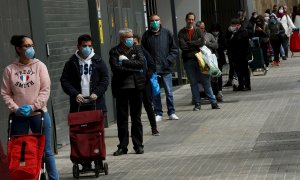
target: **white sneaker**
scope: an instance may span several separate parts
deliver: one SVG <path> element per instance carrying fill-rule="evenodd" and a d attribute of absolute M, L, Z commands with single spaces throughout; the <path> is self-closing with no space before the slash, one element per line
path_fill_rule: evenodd
<path fill-rule="evenodd" d="M 175 115 L 177 114 L 172 114 L 169 116 L 169 120 L 178 120 L 179 118 Z"/>
<path fill-rule="evenodd" d="M 156 122 L 158 122 L 162 120 L 162 116 L 158 115 L 156 115 Z"/>

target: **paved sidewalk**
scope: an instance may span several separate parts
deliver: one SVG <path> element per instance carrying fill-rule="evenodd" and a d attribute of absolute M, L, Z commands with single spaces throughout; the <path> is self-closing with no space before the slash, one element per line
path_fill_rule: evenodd
<path fill-rule="evenodd" d="M 152 136 L 146 115 L 143 112 L 145 154 L 135 155 L 130 141 L 129 154 L 117 157 L 112 156 L 118 142 L 116 124 L 106 129 L 107 162 L 109 166 L 109 175 L 101 175 L 98 179 L 144 179 L 148 180 L 157 179 L 180 179 L 184 180 L 189 179 L 213 180 L 218 179 L 238 180 L 243 179 L 247 180 L 276 179 L 300 179 L 300 80 L 300 56 L 282 62 L 280 67 L 271 68 L 266 76 L 251 76 L 252 91 L 242 92 L 233 92 L 232 88 L 224 89 L 224 102 L 220 104 L 221 110 L 212 110 L 209 104 L 205 103 L 200 111 L 192 111 L 190 85 L 184 85 L 174 92 L 177 114 L 181 120 L 175 121 L 168 121 L 166 113 L 163 120 L 158 125 L 161 136 L 157 137 Z M 56 159 L 61 179 L 72 179 L 72 164 L 69 158 L 70 147 L 65 145 L 59 152 Z M 83 179 L 94 179 L 90 176 Z"/>

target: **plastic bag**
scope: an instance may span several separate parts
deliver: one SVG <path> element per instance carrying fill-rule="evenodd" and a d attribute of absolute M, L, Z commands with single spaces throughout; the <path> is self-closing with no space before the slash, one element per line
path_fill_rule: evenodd
<path fill-rule="evenodd" d="M 152 96 L 155 96 L 159 94 L 160 92 L 160 88 L 157 77 L 157 73 L 155 72 L 151 75 L 150 80 L 150 81 L 152 92 Z"/>
<path fill-rule="evenodd" d="M 211 53 L 210 49 L 205 46 L 203 46 L 200 48 L 202 52 L 202 58 L 205 62 L 209 68 L 208 73 L 210 75 L 213 77 L 220 77 L 222 73 L 219 69 L 218 67 L 218 63 L 216 55 Z"/>

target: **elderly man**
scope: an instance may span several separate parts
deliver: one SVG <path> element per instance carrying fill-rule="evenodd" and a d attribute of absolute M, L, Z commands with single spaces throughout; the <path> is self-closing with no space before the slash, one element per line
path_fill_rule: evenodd
<path fill-rule="evenodd" d="M 111 49 L 109 53 L 110 57 L 109 61 L 113 75 L 112 76 L 112 91 L 113 95 L 116 99 L 117 121 L 119 143 L 118 148 L 113 154 L 115 156 L 126 154 L 128 150 L 127 147 L 129 143 L 128 118 L 128 109 L 130 109 L 130 115 L 132 124 L 131 131 L 131 135 L 134 149 L 137 154 L 144 154 L 143 145 L 143 129 L 141 119 L 142 98 L 142 94 L 145 84 L 145 78 L 143 72 L 144 60 L 144 56 L 141 48 L 134 45 L 133 35 L 133 31 L 128 28 L 124 28 L 119 31 L 120 43 L 116 46 Z"/>

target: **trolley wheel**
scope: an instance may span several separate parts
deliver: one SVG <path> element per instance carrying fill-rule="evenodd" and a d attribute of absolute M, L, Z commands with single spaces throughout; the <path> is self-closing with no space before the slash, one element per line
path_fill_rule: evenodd
<path fill-rule="evenodd" d="M 72 168 L 73 172 L 73 177 L 77 179 L 79 179 L 79 167 L 77 163 L 76 162 L 73 166 L 73 170 Z"/>
<path fill-rule="evenodd" d="M 108 165 L 105 161 L 103 164 L 103 167 L 105 175 L 108 175 Z"/>

